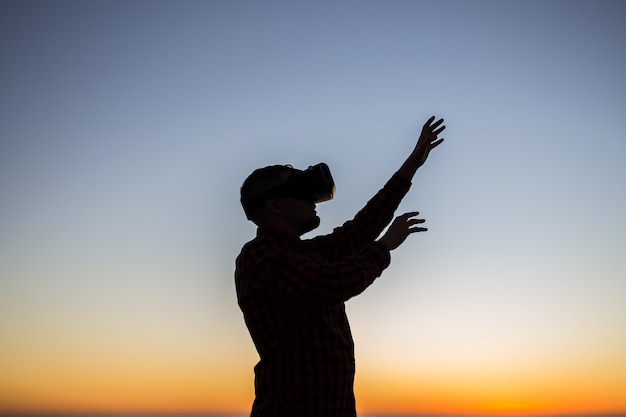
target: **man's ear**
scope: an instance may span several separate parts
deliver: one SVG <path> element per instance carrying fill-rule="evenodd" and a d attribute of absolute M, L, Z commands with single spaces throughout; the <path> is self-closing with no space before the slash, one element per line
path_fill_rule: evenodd
<path fill-rule="evenodd" d="M 280 215 L 282 211 L 282 207 L 280 203 L 281 202 L 276 199 L 267 199 L 265 203 L 265 208 L 268 212 L 269 213 L 273 215 Z"/>

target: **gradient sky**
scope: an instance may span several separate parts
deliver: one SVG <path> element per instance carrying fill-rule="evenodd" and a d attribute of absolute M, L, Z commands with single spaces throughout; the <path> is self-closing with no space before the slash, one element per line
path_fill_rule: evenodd
<path fill-rule="evenodd" d="M 392 265 L 366 292 L 347 303 L 357 352 L 356 396 L 360 412 L 482 413 L 626 412 L 626 4 L 618 1 L 347 1 L 343 2 L 135 1 L 1 1 L 0 10 L 0 411 L 247 412 L 253 397 L 253 366 L 258 360 L 236 303 L 233 276 L 235 256 L 256 231 L 245 219 L 238 202 L 239 185 L 255 167 L 285 162 L 301 168 L 323 161 L 330 165 L 338 188 L 336 200 L 318 206 L 321 234 L 349 219 L 379 189 L 410 152 L 424 121 L 433 114 L 446 119 L 445 140 L 418 174 L 399 211 L 421 210 L 430 231 L 412 237 L 392 255 Z"/>

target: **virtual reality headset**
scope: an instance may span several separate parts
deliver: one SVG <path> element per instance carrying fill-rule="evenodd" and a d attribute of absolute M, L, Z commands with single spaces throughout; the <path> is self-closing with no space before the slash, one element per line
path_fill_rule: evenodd
<path fill-rule="evenodd" d="M 330 200 L 335 196 L 335 185 L 328 166 L 324 163 L 319 163 L 303 171 L 287 166 L 284 167 L 293 172 L 285 181 L 262 192 L 245 201 L 242 198 L 241 203 L 248 219 L 255 212 L 268 200 L 272 198 L 292 197 L 301 200 L 310 201 L 314 203 L 318 203 Z"/>

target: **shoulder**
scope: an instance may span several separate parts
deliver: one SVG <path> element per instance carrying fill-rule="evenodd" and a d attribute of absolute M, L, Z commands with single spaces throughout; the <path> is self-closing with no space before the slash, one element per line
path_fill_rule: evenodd
<path fill-rule="evenodd" d="M 238 257 L 251 257 L 264 256 L 268 255 L 272 253 L 283 245 L 281 241 L 272 236 L 267 236 L 264 235 L 256 237 L 252 240 L 248 242 L 243 246 L 241 251 Z"/>
<path fill-rule="evenodd" d="M 265 270 L 278 263 L 285 258 L 286 254 L 290 251 L 290 247 L 289 243 L 277 238 L 273 236 L 258 236 L 244 245 L 236 261 L 236 266 L 238 270 L 252 269 L 258 271 Z"/>
<path fill-rule="evenodd" d="M 274 237 L 268 236 L 259 236 L 244 245 L 236 260 L 235 275 L 235 280 L 238 297 L 243 297 L 247 294 L 264 286 L 269 282 L 273 282 L 277 277 L 277 271 L 289 257 L 290 249 L 288 243 Z"/>

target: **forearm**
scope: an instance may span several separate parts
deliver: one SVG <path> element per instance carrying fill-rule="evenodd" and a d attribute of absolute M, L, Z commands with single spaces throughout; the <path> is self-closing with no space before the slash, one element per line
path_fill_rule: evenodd
<path fill-rule="evenodd" d="M 324 255 L 327 260 L 333 260 L 352 255 L 360 251 L 369 244 L 376 239 L 393 218 L 394 213 L 403 197 L 409 190 L 411 183 L 396 173 L 386 184 L 382 189 L 378 191 L 356 215 L 353 219 L 336 228 L 331 235 L 321 236 L 308 241 L 307 245 L 312 245 L 313 249 Z"/>
<path fill-rule="evenodd" d="M 397 175 L 408 182 L 412 182 L 414 176 L 419 168 L 423 163 L 419 159 L 413 152 L 404 162 L 398 170 Z"/>
<path fill-rule="evenodd" d="M 346 301 L 352 297 L 361 293 L 377 278 L 390 263 L 390 254 L 386 247 L 377 243 L 372 243 L 362 251 L 352 256 L 336 262 L 322 263 L 303 254 L 294 253 L 281 257 L 286 260 L 278 263 L 278 267 L 273 272 L 273 285 L 280 287 L 282 291 L 308 303 L 323 305 L 331 305 Z"/>

